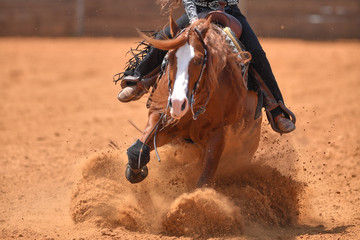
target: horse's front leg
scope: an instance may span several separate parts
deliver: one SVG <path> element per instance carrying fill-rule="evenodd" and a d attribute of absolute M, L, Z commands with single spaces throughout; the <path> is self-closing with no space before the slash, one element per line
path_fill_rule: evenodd
<path fill-rule="evenodd" d="M 138 183 L 142 181 L 147 177 L 148 173 L 148 169 L 146 165 L 150 160 L 150 151 L 154 149 L 153 142 L 154 131 L 157 124 L 160 118 L 161 114 L 157 113 L 150 113 L 148 117 L 148 122 L 142 135 L 138 140 L 127 149 L 128 163 L 126 167 L 125 175 L 129 182 L 134 183 Z M 159 147 L 165 144 L 169 141 L 167 132 L 159 132 L 157 135 L 157 146 Z"/>
<path fill-rule="evenodd" d="M 212 180 L 215 174 L 220 159 L 224 149 L 225 141 L 225 131 L 222 129 L 218 129 L 212 134 L 211 134 L 206 143 L 204 148 L 203 157 L 203 169 L 199 179 L 197 183 L 197 187 L 202 187 L 208 185 Z"/>
<path fill-rule="evenodd" d="M 160 115 L 154 113 L 150 113 L 148 117 L 148 121 L 144 131 L 143 132 L 141 137 L 127 149 L 128 162 L 126 168 L 125 175 L 128 181 L 132 183 L 138 183 L 142 181 L 147 177 L 148 173 L 148 169 L 146 165 L 150 160 L 150 153 L 151 149 L 146 140 L 150 139 L 150 134 L 152 134 L 152 130 L 158 122 Z"/>

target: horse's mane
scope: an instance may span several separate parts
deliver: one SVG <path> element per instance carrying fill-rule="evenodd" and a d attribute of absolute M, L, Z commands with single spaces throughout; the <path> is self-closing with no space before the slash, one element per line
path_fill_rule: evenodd
<path fill-rule="evenodd" d="M 239 88 L 239 84 L 242 84 L 242 79 L 240 63 L 242 61 L 237 54 L 233 52 L 233 48 L 229 45 L 221 29 L 216 24 L 210 24 L 208 28 L 204 29 L 206 19 L 197 21 L 187 28 L 175 38 L 171 39 L 161 40 L 151 38 L 147 38 L 151 45 L 157 48 L 165 50 L 177 49 L 183 45 L 196 34 L 194 28 L 196 28 L 202 31 L 207 31 L 204 40 L 206 46 L 208 51 L 208 61 L 205 70 L 206 76 L 199 87 L 206 87 L 209 91 L 210 97 L 219 86 L 219 75 L 224 69 L 228 69 L 227 73 L 233 79 L 232 86 L 235 91 Z M 167 88 L 167 84 L 161 84 L 166 87 L 161 88 L 159 81 L 159 89 L 157 89 L 153 97 L 153 101 L 154 109 L 161 111 L 166 107 L 168 93 Z M 204 91 L 200 91 L 203 92 L 197 95 L 197 100 L 200 102 L 204 102 L 208 96 L 208 92 Z M 159 80 L 167 82 L 167 76 L 164 76 Z"/>

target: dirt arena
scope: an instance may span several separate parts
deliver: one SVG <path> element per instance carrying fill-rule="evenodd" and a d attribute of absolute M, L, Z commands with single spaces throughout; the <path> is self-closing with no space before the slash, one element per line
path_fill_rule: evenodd
<path fill-rule="evenodd" d="M 125 53 L 139 39 L 87 38 L 0 38 L 0 239 L 179 239 L 360 239 L 360 111 L 358 106 L 360 89 L 360 41 L 323 42 L 275 39 L 261 39 L 281 88 L 287 104 L 297 115 L 297 130 L 292 134 L 280 136 L 272 131 L 264 119 L 260 146 L 251 163 L 231 174 L 219 173 L 212 188 L 194 190 L 198 164 L 196 150 L 191 146 L 170 145 L 159 150 L 162 160 L 159 164 L 153 154 L 149 167 L 149 177 L 142 183 L 133 186 L 125 180 L 126 149 L 139 137 L 139 132 L 127 122 L 131 119 L 140 129 L 145 126 L 147 114 L 145 106 L 146 97 L 135 103 L 121 104 L 116 99 L 120 86 L 112 84 L 112 75 L 122 70 L 126 61 Z"/>

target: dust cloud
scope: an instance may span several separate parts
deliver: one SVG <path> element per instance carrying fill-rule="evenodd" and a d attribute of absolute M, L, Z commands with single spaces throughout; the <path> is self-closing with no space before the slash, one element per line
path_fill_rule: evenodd
<path fill-rule="evenodd" d="M 199 153 L 195 146 L 189 145 L 174 144 L 160 149 L 161 163 L 157 163 L 154 154 L 149 165 L 149 177 L 135 186 L 127 182 L 124 176 L 125 160 L 118 151 L 106 150 L 85 160 L 82 169 L 82 174 L 73 193 L 71 201 L 71 216 L 76 223 L 90 222 L 101 228 L 113 228 L 122 227 L 132 231 L 155 234 L 164 234 L 170 236 L 186 236 L 209 237 L 229 236 L 241 234 L 245 225 L 249 226 L 254 224 L 266 227 L 271 226 L 286 226 L 296 223 L 298 214 L 298 198 L 301 191 L 302 185 L 289 177 L 283 176 L 275 169 L 266 165 L 252 163 L 245 166 L 230 175 L 217 175 L 214 184 L 205 188 L 197 189 L 194 186 L 200 171 Z"/>

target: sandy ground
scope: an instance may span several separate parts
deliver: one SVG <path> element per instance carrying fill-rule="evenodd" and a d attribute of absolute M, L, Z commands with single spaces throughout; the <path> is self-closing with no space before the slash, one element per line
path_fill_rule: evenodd
<path fill-rule="evenodd" d="M 126 150 L 139 136 L 139 132 L 127 122 L 130 118 L 140 129 L 145 126 L 147 113 L 145 106 L 146 97 L 135 103 L 121 104 L 115 99 L 120 87 L 112 83 L 112 75 L 122 70 L 126 61 L 125 53 L 137 39 L 91 39 L 1 38 L 0 43 L 0 233 L 0 239 L 195 239 L 203 238 L 224 239 L 360 239 L 360 123 L 359 97 L 360 89 L 360 41 L 314 42 L 295 40 L 261 39 L 277 77 L 287 104 L 298 115 L 297 130 L 290 135 L 278 136 L 264 120 L 260 147 L 251 164 L 231 175 L 218 175 L 214 188 L 196 190 L 193 186 L 197 172 L 196 152 L 192 147 L 170 146 L 161 149 L 162 162 L 158 163 L 152 154 L 149 178 L 141 184 L 131 185 L 124 179 L 124 167 L 126 160 Z"/>

